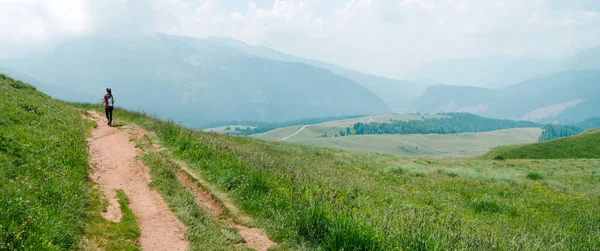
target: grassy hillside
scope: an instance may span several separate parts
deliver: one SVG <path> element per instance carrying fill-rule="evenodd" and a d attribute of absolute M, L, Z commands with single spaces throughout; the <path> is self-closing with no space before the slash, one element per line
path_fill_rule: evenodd
<path fill-rule="evenodd" d="M 75 248 L 81 234 L 86 202 L 86 178 L 88 167 L 84 125 L 79 114 L 63 103 L 52 100 L 46 95 L 36 91 L 34 87 L 8 78 L 0 74 L 0 249 L 35 250 L 62 250 Z"/>
<path fill-rule="evenodd" d="M 452 157 L 477 156 L 486 152 L 497 146 L 504 145 L 530 143 L 537 142 L 541 133 L 540 128 L 520 128 L 480 133 L 471 133 L 447 135 L 432 134 L 422 135 L 415 134 L 403 135 L 354 135 L 339 137 L 340 131 L 347 132 L 347 127 L 351 127 L 357 123 L 365 123 L 365 125 L 385 123 L 392 121 L 412 121 L 426 119 L 438 119 L 443 117 L 439 115 L 378 115 L 369 117 L 326 122 L 306 127 L 302 126 L 296 126 L 280 128 L 261 134 L 252 135 L 252 137 L 271 141 L 279 141 L 283 139 L 287 142 L 316 146 L 363 152 L 372 152 L 410 156 L 433 157 Z M 466 129 L 468 122 L 462 121 Z"/>
<path fill-rule="evenodd" d="M 405 158 L 386 155 L 357 153 L 298 145 L 262 141 L 247 137 L 233 137 L 189 130 L 170 123 L 154 120 L 140 114 L 117 111 L 114 116 L 134 122 L 156 133 L 162 144 L 189 165 L 191 169 L 226 194 L 246 213 L 253 217 L 282 248 L 340 250 L 595 250 L 600 248 L 600 207 L 600 179 L 599 160 L 516 160 L 498 161 L 463 159 L 431 159 Z"/>
<path fill-rule="evenodd" d="M 501 146 L 489 152 L 482 157 L 489 159 L 497 158 L 499 156 L 506 159 L 576 159 L 580 158 L 595 159 L 600 158 L 600 129 L 593 129 L 577 135 L 534 144 L 511 146 Z"/>
<path fill-rule="evenodd" d="M 541 132 L 541 128 L 520 128 L 516 129 L 509 129 L 489 132 L 477 133 L 454 134 L 448 135 L 432 134 L 420 135 L 416 134 L 408 135 L 355 135 L 342 137 L 328 138 L 298 139 L 294 137 L 286 141 L 294 143 L 356 151 L 392 154 L 407 156 L 434 157 L 455 157 L 476 156 L 484 153 L 495 147 L 503 145 L 530 143 L 537 142 Z"/>
<path fill-rule="evenodd" d="M 57 101 L 38 91 L 32 86 L 0 75 L 0 250 L 72 250 L 76 249 L 93 250 L 139 250 L 137 240 L 139 232 L 135 217 L 128 208 L 126 195 L 119 191 L 119 203 L 124 216 L 120 223 L 112 223 L 102 217 L 101 213 L 105 211 L 108 202 L 94 184 L 87 181 L 88 167 L 88 156 L 85 138 L 86 132 L 93 124 L 84 122 L 79 113 L 67 104 Z"/>
<path fill-rule="evenodd" d="M 304 139 L 311 139 L 322 138 L 324 133 L 329 137 L 334 137 L 341 130 L 346 130 L 347 127 L 351 127 L 357 123 L 369 123 L 373 122 L 378 123 L 384 123 L 392 121 L 401 121 L 420 120 L 424 118 L 440 118 L 443 116 L 433 115 L 427 115 L 423 116 L 419 115 L 398 115 L 389 114 L 385 115 L 379 115 L 331 121 L 311 125 L 289 139 L 299 140 Z M 266 140 L 271 140 L 275 141 L 289 136 L 295 133 L 305 125 L 300 125 L 298 126 L 292 126 L 274 129 L 265 133 L 253 135 L 251 136 L 253 137 Z"/>

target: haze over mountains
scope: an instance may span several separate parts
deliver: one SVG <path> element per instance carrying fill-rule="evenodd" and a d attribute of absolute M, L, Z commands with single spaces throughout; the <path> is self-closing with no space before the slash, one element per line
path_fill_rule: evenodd
<path fill-rule="evenodd" d="M 440 60 L 424 63 L 417 68 L 406 75 L 405 79 L 413 81 L 423 79 L 430 79 L 441 83 L 450 85 L 471 86 L 498 89 L 527 80 L 544 77 L 551 74 L 560 72 L 591 69 L 600 69 L 600 46 L 596 47 L 583 50 L 565 60 L 545 60 L 533 58 L 519 58 L 503 55 L 473 58 L 461 58 Z"/>
<path fill-rule="evenodd" d="M 73 40 L 62 44 L 50 52 L 1 61 L 0 65 L 14 73 L 36 80 L 31 82 L 68 90 L 64 93 L 55 91 L 55 97 L 67 100 L 94 102 L 99 100 L 105 88 L 111 86 L 115 91 L 115 99 L 120 106 L 144 111 L 196 126 L 207 122 L 235 120 L 280 121 L 310 117 L 321 117 L 339 115 L 390 113 L 390 109 L 379 97 L 358 84 L 324 69 L 304 64 L 277 61 L 246 54 L 232 47 L 218 42 L 166 35 L 126 39 L 119 39 L 100 37 Z M 97 100 L 83 100 L 84 96 L 97 96 Z"/>
<path fill-rule="evenodd" d="M 369 74 L 337 66 L 329 63 L 311 59 L 307 59 L 287 54 L 262 46 L 252 46 L 240 41 L 228 38 L 211 38 L 210 41 L 216 41 L 227 44 L 248 54 L 275 60 L 290 62 L 296 62 L 314 66 L 329 70 L 334 73 L 349 79 L 365 87 L 376 94 L 383 99 L 394 112 L 405 112 L 412 106 L 412 102 L 422 94 L 427 86 L 441 83 L 429 80 L 421 79 L 414 81 L 398 80 Z"/>
<path fill-rule="evenodd" d="M 545 77 L 526 81 L 497 90 L 475 87 L 438 85 L 429 87 L 423 95 L 416 101 L 413 110 L 427 113 L 450 112 L 467 112 L 493 118 L 528 120 L 543 123 L 552 123 L 571 124 L 581 122 L 587 118 L 600 115 L 600 70 L 587 70 L 571 71 L 552 74 Z"/>
<path fill-rule="evenodd" d="M 200 39 L 160 34 L 131 38 L 91 37 L 74 39 L 61 43 L 52 50 L 0 60 L 0 71 L 32 84 L 54 97 L 70 101 L 97 102 L 105 87 L 113 87 L 118 105 L 182 122 L 190 126 L 200 126 L 219 121 L 258 121 L 269 122 L 332 116 L 417 112 L 427 113 L 448 112 L 467 112 L 494 118 L 529 120 L 544 123 L 575 123 L 600 114 L 595 107 L 600 107 L 600 47 L 585 50 L 563 61 L 550 61 L 499 56 L 443 60 L 425 63 L 407 75 L 407 80 L 392 79 L 364 73 L 317 60 L 307 59 L 287 54 L 262 46 L 254 46 L 229 38 L 216 38 Z"/>

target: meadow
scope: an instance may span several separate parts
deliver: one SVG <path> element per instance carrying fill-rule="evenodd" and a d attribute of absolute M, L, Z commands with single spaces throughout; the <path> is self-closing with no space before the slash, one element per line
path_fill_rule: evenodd
<path fill-rule="evenodd" d="M 151 167 L 152 187 L 160 192 L 173 211 L 189 227 L 186 236 L 195 248 L 212 247 L 225 250 L 236 247 L 240 240 L 236 232 L 207 217 L 205 210 L 194 203 L 193 196 L 176 181 L 177 161 L 183 161 L 195 173 L 211 184 L 209 191 L 213 194 L 224 194 L 279 244 L 273 250 L 596 250 L 600 247 L 600 162 L 596 155 L 554 155 L 545 148 L 537 148 L 536 154 L 553 159 L 466 158 L 440 159 L 405 157 L 376 153 L 361 153 L 280 142 L 269 142 L 247 137 L 235 137 L 186 129 L 172 122 L 156 120 L 143 114 L 116 109 L 116 125 L 135 123 L 154 133 L 150 137 L 167 150 L 160 155 L 147 153 L 141 159 Z M 127 209 L 127 197 L 120 192 L 119 199 L 125 220 L 117 224 L 108 222 L 99 216 L 107 202 L 86 178 L 88 170 L 86 132 L 93 125 L 82 119 L 81 112 L 64 103 L 52 100 L 28 85 L 0 76 L 0 111 L 0 187 L 0 249 L 33 249 L 62 250 L 102 248 L 110 250 L 138 249 L 137 240 L 139 234 L 135 220 Z M 580 144 L 589 145 L 594 142 L 582 135 L 571 138 L 546 142 L 520 146 L 528 147 L 551 143 L 554 147 L 569 153 Z M 79 108 L 101 110 L 98 105 L 72 105 Z"/>
<path fill-rule="evenodd" d="M 247 214 L 255 218 L 258 225 L 266 229 L 270 237 L 279 243 L 277 249 L 374 250 L 599 250 L 600 244 L 600 159 L 517 160 L 443 159 L 410 158 L 376 153 L 358 153 L 300 145 L 262 141 L 246 137 L 232 137 L 189 130 L 172 123 L 152 119 L 141 114 L 117 111 L 114 116 L 140 125 L 154 132 L 161 144 L 171 150 L 173 155 L 188 163 L 191 169 L 230 197 Z"/>
<path fill-rule="evenodd" d="M 484 158 L 492 159 L 496 158 L 519 159 L 556 159 L 579 158 L 587 158 L 589 159 L 600 158 L 600 129 L 592 129 L 574 136 L 547 141 L 534 144 L 518 145 L 500 146 L 485 154 Z"/>
<path fill-rule="evenodd" d="M 121 207 L 126 213 L 123 221 L 118 224 L 107 221 L 100 215 L 106 208 L 106 200 L 92 182 L 87 180 L 88 168 L 88 154 L 85 140 L 94 124 L 82 119 L 79 112 L 75 110 L 68 104 L 54 100 L 27 84 L 0 75 L 0 250 L 58 250 L 93 249 L 101 247 L 107 250 L 137 250 L 137 224 L 131 213 L 127 213 L 127 197 L 123 194 L 119 195 Z"/>
<path fill-rule="evenodd" d="M 497 146 L 537 142 L 542 130 L 538 128 L 518 128 L 516 129 L 508 129 L 488 132 L 455 134 L 419 134 L 397 135 L 354 135 L 341 137 L 323 138 L 302 138 L 295 136 L 285 141 L 296 143 L 321 147 L 333 148 L 353 151 L 370 152 L 407 156 L 424 157 L 471 157 L 483 154 Z"/>

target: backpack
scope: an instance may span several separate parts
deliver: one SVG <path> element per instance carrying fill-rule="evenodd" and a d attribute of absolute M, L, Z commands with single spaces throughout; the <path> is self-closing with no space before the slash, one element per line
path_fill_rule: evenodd
<path fill-rule="evenodd" d="M 107 106 L 112 107 L 114 106 L 114 97 L 111 95 L 107 94 L 105 97 L 105 102 Z"/>

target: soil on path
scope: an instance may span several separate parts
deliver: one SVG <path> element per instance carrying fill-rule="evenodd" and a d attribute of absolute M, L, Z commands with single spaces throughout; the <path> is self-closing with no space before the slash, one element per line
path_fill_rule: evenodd
<path fill-rule="evenodd" d="M 121 214 L 116 195 L 117 189 L 122 189 L 129 199 L 129 206 L 136 217 L 140 230 L 140 243 L 143 250 L 187 250 L 188 244 L 184 236 L 186 227 L 170 210 L 158 192 L 149 188 L 149 184 L 151 180 L 148 168 L 136 158 L 142 151 L 135 147 L 135 143 L 130 141 L 130 135 L 136 137 L 135 128 L 124 128 L 119 129 L 106 125 L 106 121 L 103 116 L 91 111 L 92 117 L 98 126 L 92 129 L 92 138 L 88 139 L 92 168 L 91 179 L 97 182 L 102 190 L 109 200 L 107 211 L 103 216 L 112 221 L 120 221 Z"/>

